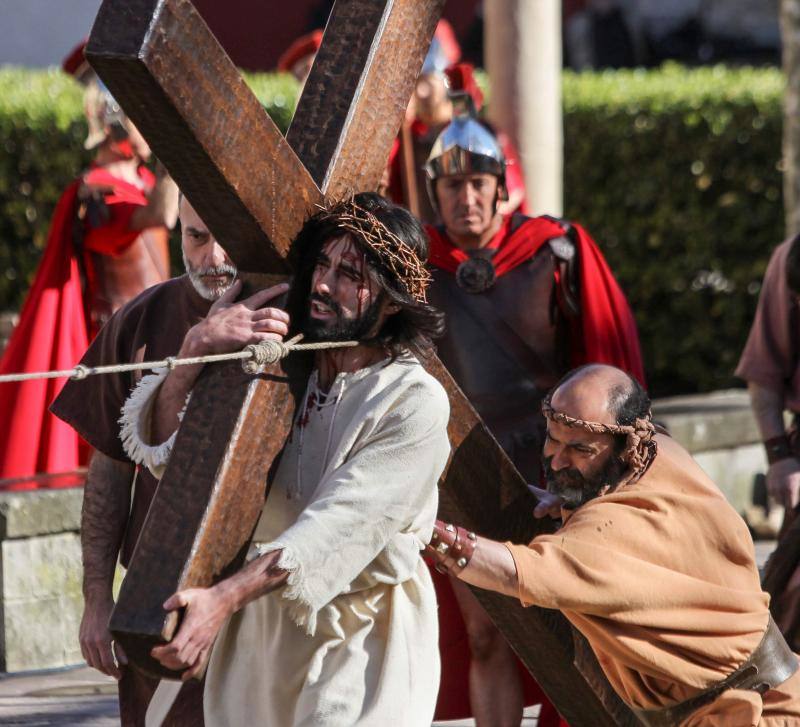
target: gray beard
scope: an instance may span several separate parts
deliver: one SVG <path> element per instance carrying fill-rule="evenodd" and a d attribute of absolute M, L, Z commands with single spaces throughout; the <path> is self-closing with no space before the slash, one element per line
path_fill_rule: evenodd
<path fill-rule="evenodd" d="M 576 509 L 597 497 L 605 487 L 609 487 L 613 490 L 619 483 L 627 470 L 627 465 L 621 461 L 617 455 L 613 455 L 598 473 L 586 479 L 577 469 L 564 469 L 556 471 L 551 468 L 552 457 L 544 459 L 544 467 L 547 491 L 560 497 L 566 509 L 572 510 Z"/>
<path fill-rule="evenodd" d="M 232 286 L 237 274 L 237 269 L 234 265 L 224 264 L 216 267 L 200 268 L 196 268 L 192 267 L 184 252 L 183 257 L 183 261 L 186 272 L 193 286 L 198 294 L 204 299 L 213 302 L 219 300 Z M 207 286 L 201 278 L 206 275 L 231 275 L 231 281 L 229 284 L 211 287 Z"/>

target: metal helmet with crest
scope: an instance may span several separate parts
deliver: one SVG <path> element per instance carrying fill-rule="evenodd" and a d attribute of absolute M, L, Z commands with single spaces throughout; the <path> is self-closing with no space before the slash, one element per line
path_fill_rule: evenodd
<path fill-rule="evenodd" d="M 498 198 L 504 200 L 508 198 L 505 183 L 506 160 L 500 145 L 491 130 L 478 120 L 472 97 L 466 91 L 457 91 L 450 94 L 453 105 L 453 119 L 438 136 L 434 143 L 425 166 L 427 187 L 432 204 L 438 209 L 438 205 L 435 193 L 435 182 L 442 177 L 475 174 L 489 174 L 498 178 Z"/>

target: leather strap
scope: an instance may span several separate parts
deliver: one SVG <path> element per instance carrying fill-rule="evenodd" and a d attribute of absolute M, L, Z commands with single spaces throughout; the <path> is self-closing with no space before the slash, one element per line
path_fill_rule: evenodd
<path fill-rule="evenodd" d="M 795 453 L 791 445 L 788 435 L 784 434 L 765 440 L 764 445 L 768 462 L 771 465 L 783 460 L 794 457 Z"/>
<path fill-rule="evenodd" d="M 660 709 L 642 710 L 632 707 L 633 711 L 641 722 L 648 727 L 677 727 L 701 707 L 711 703 L 727 690 L 732 689 L 755 691 L 762 694 L 782 684 L 798 670 L 798 661 L 770 615 L 767 628 L 761 641 L 749 658 L 727 678 L 705 690 L 696 696 L 677 704 Z"/>

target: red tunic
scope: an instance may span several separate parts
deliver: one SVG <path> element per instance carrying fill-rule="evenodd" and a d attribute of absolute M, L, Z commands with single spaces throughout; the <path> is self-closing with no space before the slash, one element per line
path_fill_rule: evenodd
<path fill-rule="evenodd" d="M 123 261 L 129 271 L 128 255 L 139 244 L 148 256 L 147 271 L 127 286 L 128 300 L 148 286 L 168 276 L 168 260 L 162 252 L 158 267 L 151 260 L 143 232 L 130 229 L 130 220 L 135 210 L 148 202 L 143 189 L 112 176 L 105 170 L 95 166 L 84 178 L 72 182 L 59 200 L 52 221 L 43 257 L 0 365 L 0 374 L 69 369 L 79 361 L 96 330 L 91 321 L 101 321 L 106 315 L 99 315 L 92 304 L 101 298 L 104 281 L 98 274 L 98 263 Z M 0 385 L 0 460 L 0 478 L 22 478 L 37 474 L 71 471 L 87 464 L 89 448 L 69 426 L 48 412 L 48 407 L 58 394 L 66 380 L 62 378 Z M 101 191 L 108 215 L 102 224 L 86 228 L 82 239 L 83 255 L 78 257 L 74 236 L 79 206 L 78 193 L 81 183 Z M 143 167 L 140 172 L 144 190 L 152 187 L 155 178 Z M 33 482 L 13 484 L 14 490 L 36 486 Z M 114 301 L 117 306 L 125 301 L 119 298 Z"/>

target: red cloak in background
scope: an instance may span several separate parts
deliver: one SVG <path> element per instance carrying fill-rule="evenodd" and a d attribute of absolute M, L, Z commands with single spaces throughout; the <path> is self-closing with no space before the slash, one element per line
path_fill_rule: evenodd
<path fill-rule="evenodd" d="M 109 255 L 119 254 L 142 233 L 128 228 L 134 210 L 148 201 L 144 192 L 136 186 L 115 177 L 102 168 L 92 168 L 85 178 L 74 181 L 63 194 L 54 212 L 43 257 L 0 365 L 0 374 L 70 369 L 78 363 L 96 331 L 89 331 L 87 303 L 90 298 L 82 288 L 81 270 L 73 239 L 77 215 L 78 191 L 82 183 L 101 190 L 110 213 L 109 223 L 89 231 L 85 237 L 83 262 L 88 286 L 94 285 L 94 278 L 89 250 Z M 49 412 L 48 407 L 60 391 L 66 379 L 59 378 L 0 385 L 0 478 L 24 478 L 43 473 L 71 472 L 87 464 L 89 448 L 71 427 Z M 143 167 L 139 172 L 146 189 L 152 187 L 155 178 Z M 35 488 L 36 482 L 15 482 L 14 489 Z M 73 480 L 64 479 L 63 484 L 70 486 L 75 484 Z M 62 480 L 53 480 L 54 487 Z"/>

